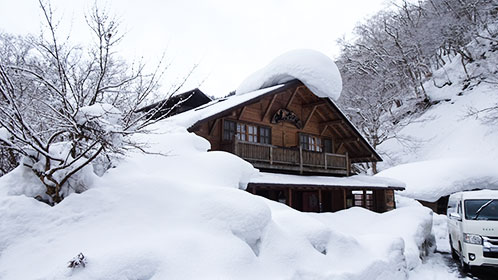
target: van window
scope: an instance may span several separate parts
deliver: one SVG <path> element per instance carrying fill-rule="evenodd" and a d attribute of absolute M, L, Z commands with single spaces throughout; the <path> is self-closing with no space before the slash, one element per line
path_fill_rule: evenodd
<path fill-rule="evenodd" d="M 498 199 L 472 199 L 470 200 L 465 200 L 464 205 L 465 203 L 465 219 L 470 220 L 489 220 L 498 221 Z"/>
<path fill-rule="evenodd" d="M 450 214 L 451 213 L 455 213 L 456 211 L 457 201 L 455 200 L 451 200 L 448 202 L 447 213 L 449 216 Z"/>

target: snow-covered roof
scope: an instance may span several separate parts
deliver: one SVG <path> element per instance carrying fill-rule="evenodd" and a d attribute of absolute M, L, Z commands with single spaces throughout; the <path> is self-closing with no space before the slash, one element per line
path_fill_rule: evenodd
<path fill-rule="evenodd" d="M 194 109 L 171 117 L 165 120 L 174 122 L 177 124 L 187 128 L 191 127 L 198 122 L 222 113 L 232 108 L 261 97 L 266 94 L 270 94 L 278 90 L 284 89 L 286 86 L 290 86 L 291 82 L 286 84 L 278 85 L 258 90 L 242 95 L 236 95 L 225 98 L 217 99 L 204 105 L 198 107 Z"/>
<path fill-rule="evenodd" d="M 388 178 L 376 177 L 364 175 L 358 175 L 347 177 L 314 176 L 307 176 L 259 172 L 249 179 L 249 183 L 276 185 L 298 185 L 305 186 L 328 187 L 363 188 L 386 188 L 400 190 L 404 189 L 405 184 L 397 180 Z"/>
<path fill-rule="evenodd" d="M 304 84 L 317 96 L 334 100 L 338 99 L 342 90 L 342 79 L 338 68 L 334 62 L 329 57 L 318 51 L 306 49 L 300 49 L 287 52 L 277 57 L 266 66 L 246 78 L 236 90 L 236 94 L 240 95 L 260 89 L 284 83 L 296 79 L 300 80 Z"/>
<path fill-rule="evenodd" d="M 222 116 L 231 110 L 250 104 L 262 98 L 285 90 L 285 89 L 304 84 L 300 81 L 295 79 L 284 84 L 274 86 L 267 88 L 261 89 L 241 95 L 233 95 L 225 98 L 217 99 L 213 101 L 186 112 L 170 117 L 165 120 L 188 129 L 193 127 L 202 122 Z M 382 161 L 382 159 L 375 150 L 368 142 L 334 102 L 329 98 L 324 98 L 336 111 L 344 122 L 346 126 L 350 128 L 352 136 L 359 139 L 367 149 L 365 155 L 368 154 L 368 158 L 370 161 L 372 154 L 375 161 Z M 365 157 L 361 157 L 355 158 L 351 157 L 352 162 L 358 162 L 365 159 Z"/>
<path fill-rule="evenodd" d="M 479 158 L 450 158 L 444 159 L 422 161 L 399 165 L 380 172 L 379 176 L 400 180 L 406 183 L 406 190 L 400 192 L 401 195 L 420 200 L 433 202 L 444 196 L 461 191 L 477 189 L 498 189 L 498 166 L 496 161 Z"/>

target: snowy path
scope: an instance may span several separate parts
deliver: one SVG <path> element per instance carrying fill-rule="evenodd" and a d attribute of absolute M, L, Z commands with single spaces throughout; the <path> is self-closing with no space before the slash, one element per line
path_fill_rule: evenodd
<path fill-rule="evenodd" d="M 498 279 L 498 270 L 486 269 L 476 269 L 471 273 L 465 274 L 467 273 L 462 272 L 459 266 L 451 257 L 452 256 L 448 253 L 437 252 L 430 256 L 424 264 L 418 267 L 410 273 L 409 280 L 450 280 L 457 279 L 480 280 L 494 280 Z"/>

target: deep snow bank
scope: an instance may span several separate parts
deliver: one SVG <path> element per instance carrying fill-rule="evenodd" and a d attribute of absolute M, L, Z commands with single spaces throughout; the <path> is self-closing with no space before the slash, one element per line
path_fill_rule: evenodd
<path fill-rule="evenodd" d="M 301 49 L 287 52 L 277 57 L 266 66 L 248 77 L 240 84 L 236 91 L 237 96 L 243 94 L 257 90 L 285 83 L 293 79 L 297 79 L 304 83 L 309 89 L 319 97 L 330 98 L 334 100 L 338 99 L 342 90 L 342 80 L 337 66 L 329 57 L 315 50 Z"/>
<path fill-rule="evenodd" d="M 496 165 L 496 160 L 491 160 L 483 158 L 477 159 L 470 157 L 466 158 L 450 158 L 409 163 L 396 166 L 380 172 L 377 176 L 392 178 L 404 181 L 406 185 L 406 189 L 399 193 L 407 197 L 433 202 L 444 196 L 460 191 L 478 189 L 476 188 L 498 189 L 498 165 Z"/>
<path fill-rule="evenodd" d="M 233 155 L 222 152 L 208 152 L 209 143 L 171 122 L 160 122 L 148 135 L 136 136 L 150 143 L 149 150 L 167 155 L 132 153 L 120 164 L 102 177 L 95 180 L 91 189 L 81 194 L 72 194 L 53 208 L 25 196 L 7 195 L 5 190 L 26 179 L 15 173 L 0 178 L 0 258 L 0 279 L 200 279 L 329 279 L 406 279 L 408 271 L 417 265 L 420 246 L 424 240 L 430 240 L 430 214 L 423 208 L 408 211 L 401 209 L 383 214 L 375 214 L 363 209 L 355 208 L 332 214 L 318 214 L 302 213 L 283 205 L 243 191 L 246 182 L 256 171 L 250 164 Z M 66 263 L 80 252 L 87 256 L 86 268 L 69 269 Z"/>

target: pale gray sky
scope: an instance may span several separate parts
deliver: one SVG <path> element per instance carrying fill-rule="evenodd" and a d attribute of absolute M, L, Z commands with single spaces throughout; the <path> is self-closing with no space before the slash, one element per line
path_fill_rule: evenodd
<path fill-rule="evenodd" d="M 196 87 L 198 82 L 206 78 L 200 88 L 207 94 L 221 96 L 236 88 L 244 78 L 265 65 L 277 56 L 289 50 L 300 48 L 310 48 L 320 51 L 333 58 L 338 55 L 337 39 L 345 35 L 348 37 L 356 24 L 386 7 L 388 0 L 253 0 L 249 1 L 223 0 L 167 0 L 163 1 L 151 0 L 108 0 L 103 2 L 110 12 L 118 15 L 127 34 L 122 46 L 123 54 L 131 59 L 142 56 L 149 62 L 154 63 L 165 49 L 167 57 L 174 60 L 171 75 L 180 74 L 195 63 L 200 62 L 200 66 L 192 81 L 184 90 Z M 38 33 L 41 16 L 38 6 L 38 0 L 0 0 L 0 30 L 11 33 Z M 73 38 L 84 42 L 86 37 L 83 14 L 96 0 L 51 0 L 56 13 L 62 17 L 62 22 Z"/>

